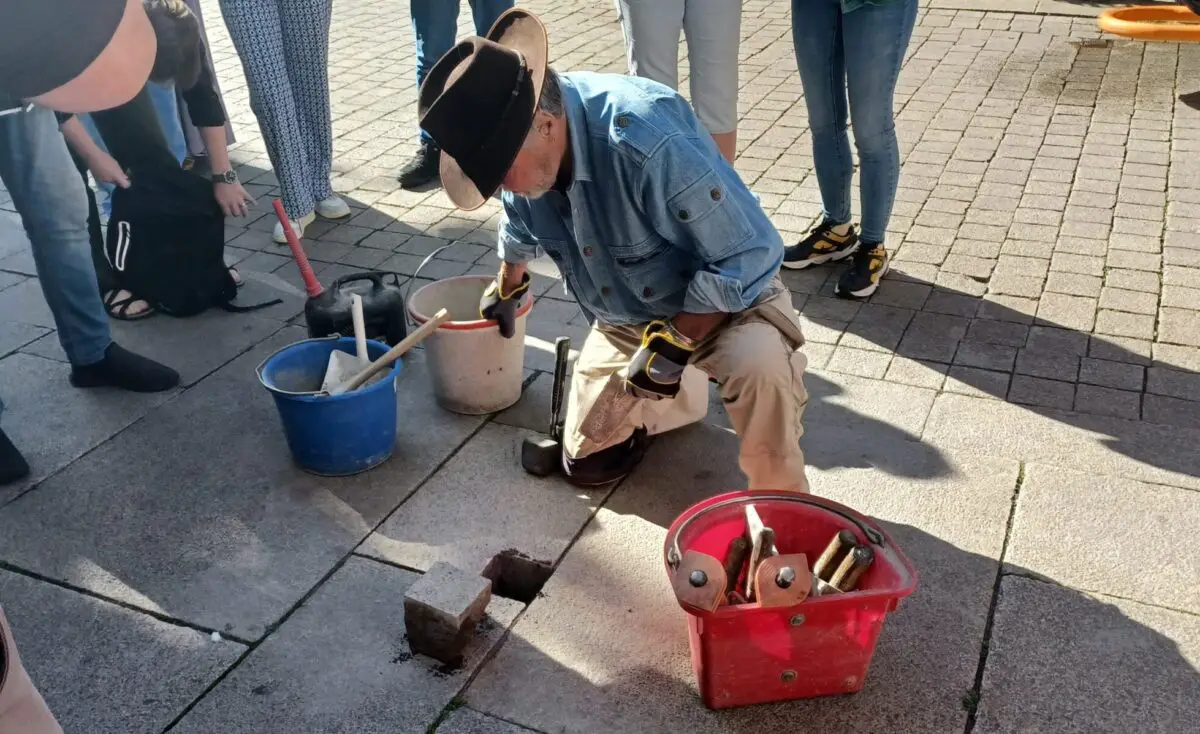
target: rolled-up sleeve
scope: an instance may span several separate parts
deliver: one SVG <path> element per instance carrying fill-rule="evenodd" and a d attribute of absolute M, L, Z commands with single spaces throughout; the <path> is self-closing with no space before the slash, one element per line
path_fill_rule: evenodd
<path fill-rule="evenodd" d="M 685 297 L 684 310 L 692 313 L 739 312 L 750 308 L 779 269 L 783 255 L 782 238 L 754 196 L 731 168 L 714 164 L 711 153 L 703 148 L 703 142 L 693 140 L 682 134 L 675 134 L 663 141 L 644 162 L 641 191 L 642 203 L 660 235 L 677 247 L 690 251 L 703 265 L 692 278 Z"/>
<path fill-rule="evenodd" d="M 521 264 L 537 258 L 541 253 L 535 238 L 531 235 L 527 226 L 529 212 L 527 203 L 505 192 L 502 196 L 503 207 L 498 227 L 498 244 L 497 249 L 500 259 L 511 264 Z"/>

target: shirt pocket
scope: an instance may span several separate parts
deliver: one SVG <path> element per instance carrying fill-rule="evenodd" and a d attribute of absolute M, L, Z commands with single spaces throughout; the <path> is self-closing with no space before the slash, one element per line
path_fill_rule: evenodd
<path fill-rule="evenodd" d="M 709 171 L 693 184 L 668 201 L 669 216 L 674 220 L 675 226 L 688 232 L 695 243 L 699 254 L 708 259 L 720 258 L 752 237 L 754 232 L 753 227 L 737 202 L 731 200 L 728 188 L 715 171 Z"/>
<path fill-rule="evenodd" d="M 614 248 L 613 256 L 617 271 L 633 295 L 649 305 L 659 303 L 686 290 L 698 267 L 691 258 L 664 240 L 657 238 L 633 246 Z"/>

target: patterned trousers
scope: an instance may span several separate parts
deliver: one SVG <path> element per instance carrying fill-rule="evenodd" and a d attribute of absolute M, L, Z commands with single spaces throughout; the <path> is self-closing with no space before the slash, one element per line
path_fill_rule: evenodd
<path fill-rule="evenodd" d="M 220 0 L 220 7 L 233 44 L 240 57 L 248 84 L 251 107 L 257 118 L 273 168 L 282 190 L 282 201 L 289 217 L 295 220 L 313 211 L 316 202 L 331 196 L 332 135 L 327 62 L 332 0 Z"/>

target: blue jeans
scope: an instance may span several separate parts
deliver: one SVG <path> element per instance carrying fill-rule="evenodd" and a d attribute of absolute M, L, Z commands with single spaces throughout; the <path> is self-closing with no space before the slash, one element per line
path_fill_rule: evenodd
<path fill-rule="evenodd" d="M 174 83 L 162 84 L 147 81 L 147 88 L 170 153 L 181 166 L 188 153 L 188 148 L 176 99 Z M 111 214 L 111 196 L 115 186 L 110 183 L 98 182 L 97 186 L 103 195 L 98 197 L 98 205 L 105 218 Z M 91 116 L 87 114 L 82 114 L 78 117 L 93 140 L 103 151 L 109 152 Z"/>
<path fill-rule="evenodd" d="M 893 115 L 893 98 L 897 79 L 913 30 L 918 8 L 918 0 L 896 0 L 880 5 L 866 4 L 844 13 L 838 0 L 792 0 L 793 41 L 811 129 L 815 171 L 823 200 L 825 220 L 843 224 L 851 221 L 851 184 L 854 166 L 847 130 L 848 116 L 860 161 L 861 240 L 868 243 L 882 243 L 890 219 L 899 177 L 899 154 Z"/>
<path fill-rule="evenodd" d="M 101 300 L 92 258 L 88 227 L 88 205 L 83 184 L 70 156 L 54 115 L 50 110 L 35 107 L 30 112 L 0 116 L 0 177 L 12 198 L 31 244 L 35 265 L 45 299 L 52 313 L 61 345 L 72 365 L 92 364 L 101 361 L 112 341 L 108 318 Z"/>
<path fill-rule="evenodd" d="M 456 41 L 457 23 L 461 0 L 410 0 L 410 10 L 416 45 L 416 70 L 418 89 L 423 82 L 427 73 L 445 53 L 453 47 Z M 469 0 L 477 36 L 485 36 L 500 15 L 514 6 L 514 0 Z M 422 129 L 420 133 L 422 141 L 428 141 L 431 137 Z"/>

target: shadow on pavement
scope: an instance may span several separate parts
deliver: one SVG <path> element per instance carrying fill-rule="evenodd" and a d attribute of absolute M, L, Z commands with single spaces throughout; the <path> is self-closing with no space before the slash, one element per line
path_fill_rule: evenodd
<path fill-rule="evenodd" d="M 872 300 L 861 304 L 832 298 L 832 289 L 841 267 L 785 272 L 785 280 L 794 288 L 802 317 L 817 328 L 834 330 L 839 345 L 893 353 L 899 358 L 919 361 L 948 374 L 947 392 L 994 398 L 1069 426 L 1104 436 L 1097 440 L 1109 449 L 1152 467 L 1189 476 L 1200 476 L 1200 459 L 1191 451 L 1175 451 L 1159 439 L 1174 434 L 1186 434 L 1198 427 L 1195 400 L 1200 374 L 1179 364 L 1130 351 L 1118 339 L 1074 329 L 971 294 L 898 272 L 888 277 Z M 1185 310 L 1163 317 L 1156 295 L 1133 293 L 1153 299 L 1160 339 L 1165 319 L 1172 319 L 1177 333 L 1185 329 Z M 819 395 L 822 386 L 809 374 L 810 390 Z M 1155 320 L 1153 315 L 1119 314 L 1137 320 Z M 806 435 L 823 427 L 806 419 Z M 1097 299 L 1075 298 L 1079 303 L 1090 301 L 1089 309 L 1098 310 Z M 1005 425 L 1005 432 L 1019 430 L 1019 425 Z"/>
<path fill-rule="evenodd" d="M 1010 567 L 999 580 L 997 559 L 964 550 L 936 536 L 906 524 L 882 523 L 921 574 L 919 586 L 886 620 L 863 690 L 851 695 L 713 711 L 703 706 L 689 659 L 685 616 L 674 601 L 660 554 L 664 524 L 700 497 L 677 493 L 650 518 L 642 517 L 645 501 L 621 492 L 607 507 L 620 518 L 601 521 L 618 529 L 575 547 L 545 588 L 546 598 L 535 600 L 492 662 L 465 694 L 471 707 L 541 731 L 603 732 L 712 732 L 748 734 L 767 732 L 961 732 L 970 716 L 978 719 L 975 731 L 1109 731 L 1170 732 L 1186 728 L 1200 699 L 1200 673 L 1189 659 L 1197 650 L 1182 650 L 1153 623 L 1188 640 L 1189 615 L 1100 597 L 1025 576 L 1027 570 Z M 658 542 L 612 544 L 639 524 Z"/>

